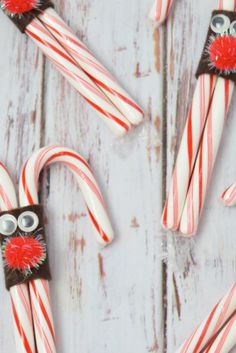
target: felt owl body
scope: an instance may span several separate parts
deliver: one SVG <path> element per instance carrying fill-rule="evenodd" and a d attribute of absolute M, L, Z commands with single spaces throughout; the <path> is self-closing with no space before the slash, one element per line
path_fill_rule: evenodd
<path fill-rule="evenodd" d="M 236 12 L 228 11 L 217 10 L 213 12 L 209 29 L 205 45 L 196 76 L 198 77 L 202 74 L 214 74 L 221 77 L 232 80 L 236 83 Z"/>
<path fill-rule="evenodd" d="M 34 205 L 3 212 L 0 215 L 0 237 L 2 254 L 4 266 L 6 286 L 8 290 L 14 285 L 27 282 L 30 280 L 39 278 L 44 279 L 50 279 L 46 241 L 45 237 L 43 219 L 43 208 L 39 205 Z"/>

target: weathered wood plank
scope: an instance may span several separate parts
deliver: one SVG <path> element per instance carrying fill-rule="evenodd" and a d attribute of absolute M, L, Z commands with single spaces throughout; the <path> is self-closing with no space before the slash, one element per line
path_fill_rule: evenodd
<path fill-rule="evenodd" d="M 58 142 L 67 145 L 77 150 L 88 159 L 99 181 L 109 208 L 117 239 L 112 246 L 102 250 L 97 246 L 81 194 L 72 175 L 60 167 L 52 167 L 42 178 L 41 198 L 47 206 L 49 244 L 53 277 L 51 284 L 53 307 L 59 352 L 138 352 L 172 352 L 181 343 L 229 286 L 235 277 L 234 236 L 230 235 L 236 225 L 234 210 L 224 209 L 217 200 L 218 195 L 236 176 L 236 166 L 234 160 L 234 130 L 236 122 L 233 118 L 234 104 L 227 124 L 222 147 L 218 158 L 199 233 L 195 240 L 182 240 L 162 231 L 160 225 L 161 210 L 195 84 L 194 74 L 204 41 L 211 10 L 217 1 L 206 2 L 202 0 L 195 2 L 183 0 L 177 2 L 166 27 L 156 30 L 146 18 L 152 1 L 92 0 L 62 0 L 57 2 L 57 10 L 98 57 L 119 79 L 127 89 L 140 103 L 147 113 L 145 123 L 122 140 L 116 140 L 96 115 L 46 59 L 45 63 L 33 44 L 22 37 L 1 13 L 0 56 L 0 113 L 2 128 L 0 132 L 1 150 L 0 159 L 7 163 L 17 181 L 23 162 L 33 150 L 41 145 Z M 15 352 L 8 294 L 3 289 L 0 305 L 0 352 Z"/>

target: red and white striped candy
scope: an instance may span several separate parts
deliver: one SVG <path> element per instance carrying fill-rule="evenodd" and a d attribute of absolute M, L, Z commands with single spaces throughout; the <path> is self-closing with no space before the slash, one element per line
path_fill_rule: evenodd
<path fill-rule="evenodd" d="M 154 3 L 149 16 L 151 20 L 157 21 L 156 22 L 159 27 L 167 18 L 169 14 L 171 7 L 173 3 L 173 0 L 155 0 L 155 3 Z"/>
<path fill-rule="evenodd" d="M 228 188 L 227 188 L 221 196 L 221 200 L 228 206 L 235 206 L 236 204 L 236 183 L 235 183 Z M 234 11 L 236 10 L 236 0 L 219 0 L 219 9 L 223 10 Z"/>
<path fill-rule="evenodd" d="M 181 233 L 187 236 L 194 235 L 197 230 L 206 195 L 209 185 L 214 165 L 222 136 L 225 121 L 231 100 L 235 82 L 218 77 L 212 101 L 203 135 L 190 184 L 181 220 L 179 229 Z"/>
<path fill-rule="evenodd" d="M 234 347 L 236 344 L 236 310 L 234 314 L 221 331 L 216 337 L 210 345 L 205 351 L 205 353 L 227 353 L 231 351 Z"/>
<path fill-rule="evenodd" d="M 31 307 L 28 287 L 26 284 L 23 284 L 12 287 L 10 290 L 13 317 L 14 321 L 14 329 L 16 345 L 16 353 L 36 353 L 34 337 L 32 318 Z M 12 181 L 8 171 L 4 165 L 0 162 L 0 205 L 1 211 L 11 210 L 18 207 L 15 189 Z"/>
<path fill-rule="evenodd" d="M 110 128 L 117 136 L 121 136 L 128 132 L 130 128 L 130 123 L 112 103 L 82 69 L 78 65 L 72 57 L 64 49 L 45 27 L 36 17 L 27 27 L 26 32 L 28 36 L 32 39 L 43 52 L 55 65 L 62 74 L 83 97 L 97 112 Z"/>
<path fill-rule="evenodd" d="M 40 20 L 58 41 L 63 48 L 70 54 L 77 63 L 92 80 L 119 110 L 131 124 L 137 125 L 142 121 L 144 114 L 140 108 L 124 90 L 120 86 L 114 78 L 94 56 L 89 50 L 77 37 L 67 25 L 55 11 L 53 8 L 49 8 L 42 13 L 39 17 Z"/>
<path fill-rule="evenodd" d="M 231 207 L 236 205 L 236 182 L 229 187 L 222 193 L 221 198 L 222 201 L 226 206 Z"/>
<path fill-rule="evenodd" d="M 20 179 L 19 196 L 21 206 L 32 205 L 38 203 L 38 183 L 41 170 L 45 167 L 55 163 L 60 163 L 66 166 L 72 171 L 76 178 L 83 193 L 87 206 L 90 217 L 96 233 L 97 239 L 101 244 L 105 245 L 112 241 L 113 237 L 113 232 L 101 193 L 88 164 L 82 157 L 72 150 L 68 148 L 55 145 L 43 148 L 36 152 L 32 156 L 26 163 L 23 169 L 22 174 Z M 48 282 L 40 280 L 35 280 L 30 282 L 30 295 L 31 297 L 37 347 L 39 353 L 52 353 L 56 352 L 52 313 L 51 309 Z"/>
<path fill-rule="evenodd" d="M 236 308 L 236 284 L 235 282 L 228 292 L 219 302 L 212 311 L 205 319 L 196 329 L 192 334 L 183 344 L 175 353 L 199 353 L 207 344 L 218 332 L 225 323 L 231 316 L 235 312 Z M 220 351 L 216 351 L 218 353 L 223 353 Z M 214 351 L 210 351 L 213 353 Z"/>
<path fill-rule="evenodd" d="M 210 75 L 201 75 L 198 80 L 193 99 L 192 105 L 189 112 L 183 135 L 177 157 L 171 181 L 168 195 L 166 201 L 162 217 L 162 223 L 163 227 L 172 230 L 178 229 L 186 197 L 190 179 L 194 166 L 201 138 L 214 90 L 217 80 L 216 76 Z"/>

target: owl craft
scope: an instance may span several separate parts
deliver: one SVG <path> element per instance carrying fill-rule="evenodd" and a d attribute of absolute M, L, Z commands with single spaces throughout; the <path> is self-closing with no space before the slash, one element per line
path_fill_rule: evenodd
<path fill-rule="evenodd" d="M 2 212 L 0 215 L 0 236 L 2 255 L 4 267 L 6 283 L 6 287 L 8 290 L 15 285 L 27 282 L 30 280 L 39 278 L 48 280 L 51 278 L 49 269 L 47 248 L 45 234 L 45 229 L 43 219 L 43 207 L 39 205 L 33 205 Z"/>
<path fill-rule="evenodd" d="M 210 182 L 224 127 L 225 122 L 229 108 L 235 83 L 236 73 L 236 23 L 235 0 L 219 0 L 219 10 L 214 11 L 211 18 L 210 25 L 206 41 L 196 75 L 197 79 L 197 84 L 183 134 L 171 180 L 170 185 L 163 212 L 162 219 L 162 224 L 164 228 L 172 231 L 177 231 L 182 235 L 186 237 L 192 236 L 196 234 Z"/>
<path fill-rule="evenodd" d="M 142 122 L 144 115 L 143 111 L 120 85 L 117 81 L 78 38 L 57 13 L 53 8 L 52 2 L 48 0 L 0 0 L 0 5 L 3 11 L 18 28 L 23 33 L 30 37 L 61 73 L 90 105 L 114 133 L 118 136 L 123 136 L 130 130 L 132 126 L 136 126 Z"/>
<path fill-rule="evenodd" d="M 232 11 L 226 11 L 218 10 L 213 12 L 209 29 L 205 45 L 198 69 L 196 75 L 197 79 L 201 74 L 213 74 L 231 80 L 236 81 L 236 12 Z"/>
<path fill-rule="evenodd" d="M 10 292 L 15 331 L 16 353 L 56 353 L 56 344 L 48 281 L 51 277 L 50 273 L 43 212 L 43 206 L 39 205 L 38 194 L 38 184 L 40 173 L 45 167 L 58 162 L 68 167 L 75 176 L 82 191 L 88 211 L 98 242 L 104 246 L 110 243 L 113 238 L 113 232 L 102 195 L 88 163 L 78 154 L 69 148 L 57 145 L 53 145 L 42 148 L 31 156 L 25 164 L 21 174 L 19 186 L 19 206 L 14 186 L 9 173 L 5 166 L 0 162 L 0 206 L 1 210 L 0 219 L 0 240 L 5 276 L 6 287 Z"/>

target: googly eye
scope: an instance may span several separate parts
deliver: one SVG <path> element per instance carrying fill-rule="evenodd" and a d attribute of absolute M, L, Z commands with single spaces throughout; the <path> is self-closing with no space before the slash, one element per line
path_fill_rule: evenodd
<path fill-rule="evenodd" d="M 34 231 L 37 227 L 39 223 L 39 219 L 37 215 L 33 212 L 29 211 L 24 211 L 18 218 L 18 225 L 21 230 L 25 232 L 30 232 Z"/>
<path fill-rule="evenodd" d="M 235 37 L 236 37 L 236 21 L 233 21 L 230 26 L 230 34 Z"/>
<path fill-rule="evenodd" d="M 8 214 L 4 214 L 4 215 L 0 217 L 0 233 L 6 236 L 10 236 L 11 235 L 16 231 L 17 227 L 17 222 L 16 218 L 12 215 Z"/>
<path fill-rule="evenodd" d="M 215 33 L 222 34 L 226 32 L 230 27 L 230 20 L 226 15 L 220 14 L 216 14 L 218 15 L 213 16 L 211 23 L 211 28 Z"/>

